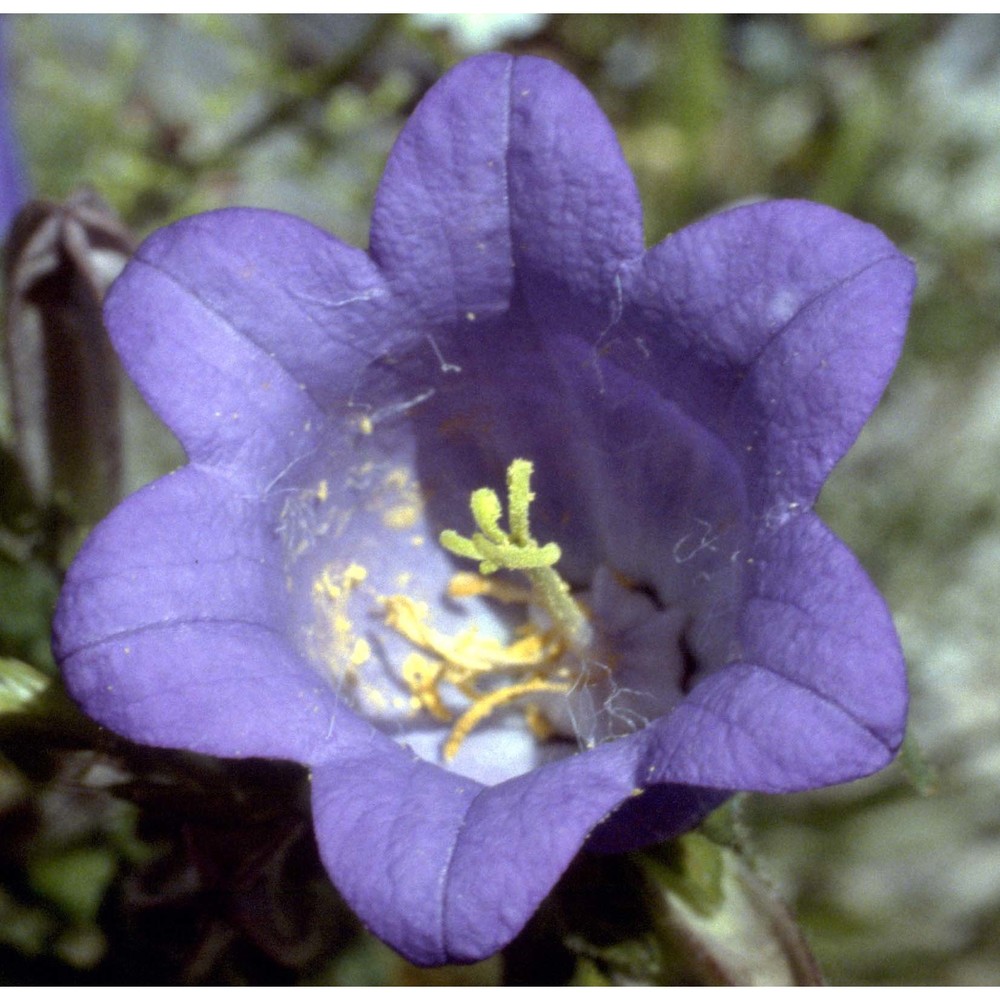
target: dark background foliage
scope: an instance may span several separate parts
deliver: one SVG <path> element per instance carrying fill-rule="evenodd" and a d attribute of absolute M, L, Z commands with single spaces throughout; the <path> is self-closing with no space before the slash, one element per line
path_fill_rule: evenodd
<path fill-rule="evenodd" d="M 893 606 L 913 674 L 912 738 L 900 762 L 878 777 L 843 788 L 741 803 L 741 839 L 762 873 L 795 908 L 829 979 L 842 983 L 988 984 L 1000 981 L 1000 906 L 997 659 L 1000 546 L 1000 17 L 843 14 L 795 16 L 449 16 L 299 15 L 23 16 L 6 24 L 15 111 L 34 192 L 61 200 L 85 182 L 95 187 L 139 237 L 178 217 L 222 205 L 246 204 L 292 211 L 364 247 L 373 191 L 392 141 L 415 102 L 442 72 L 468 54 L 491 47 L 552 57 L 587 83 L 615 125 L 644 197 L 649 242 L 722 205 L 763 196 L 807 196 L 878 224 L 917 261 L 920 282 L 906 354 L 881 408 L 823 494 L 822 513 L 858 553 Z M 579 864 L 506 957 L 464 969 L 414 970 L 361 930 L 318 869 L 299 768 L 264 763 L 231 764 L 127 746 L 81 719 L 53 685 L 47 626 L 62 567 L 84 529 L 58 496 L 42 510 L 19 492 L 4 405 L 0 564 L 0 982 L 218 982 L 415 983 L 599 981 L 670 962 L 644 939 L 622 941 L 622 927 L 644 927 L 640 873 L 626 858 L 615 870 Z M 124 409 L 125 475 L 128 491 L 180 462 L 176 446 L 128 390 Z"/>

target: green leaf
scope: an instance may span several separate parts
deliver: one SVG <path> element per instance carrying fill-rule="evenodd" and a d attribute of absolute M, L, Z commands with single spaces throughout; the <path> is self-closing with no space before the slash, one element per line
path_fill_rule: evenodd
<path fill-rule="evenodd" d="M 49 639 L 50 623 L 58 591 L 58 586 L 54 574 L 43 566 L 35 562 L 16 562 L 0 554 L 0 650 L 42 666 L 53 666 Z"/>
<path fill-rule="evenodd" d="M 85 847 L 40 859 L 30 865 L 29 878 L 35 891 L 53 903 L 68 917 L 76 923 L 89 924 L 95 921 L 102 901 L 118 866 L 110 849 Z"/>
<path fill-rule="evenodd" d="M 13 658 L 0 658 L 0 714 L 31 711 L 37 700 L 48 687 L 51 681 L 44 673 L 24 662 Z"/>
<path fill-rule="evenodd" d="M 646 868 L 664 889 L 682 900 L 701 916 L 710 917 L 723 905 L 723 849 L 700 833 L 692 833 L 678 839 L 648 850 L 646 857 Z"/>

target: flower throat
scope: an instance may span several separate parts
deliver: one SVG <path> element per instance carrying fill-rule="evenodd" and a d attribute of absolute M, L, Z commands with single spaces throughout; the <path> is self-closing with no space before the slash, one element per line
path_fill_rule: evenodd
<path fill-rule="evenodd" d="M 440 544 L 455 555 L 479 561 L 478 573 L 457 573 L 448 586 L 449 597 L 486 596 L 508 604 L 517 603 L 540 609 L 548 620 L 544 628 L 530 618 L 518 631 L 518 638 L 508 645 L 478 634 L 474 626 L 453 637 L 443 634 L 426 624 L 427 608 L 402 595 L 383 599 L 387 624 L 434 658 L 411 652 L 402 665 L 402 677 L 419 707 L 453 726 L 442 748 L 443 759 L 450 762 L 474 728 L 502 707 L 546 694 L 568 694 L 578 680 L 561 661 L 565 653 L 582 654 L 592 642 L 593 631 L 582 609 L 554 567 L 562 555 L 559 546 L 551 542 L 540 545 L 530 533 L 529 508 L 534 496 L 530 489 L 532 462 L 516 458 L 507 470 L 508 530 L 502 528 L 503 507 L 496 492 L 485 487 L 471 493 L 470 507 L 477 529 L 469 538 L 447 529 L 440 534 Z M 455 721 L 444 704 L 439 686 L 451 685 L 472 703 Z M 537 706 L 529 703 L 524 708 L 527 723 L 540 739 L 552 734 Z M 522 572 L 528 579 L 529 588 L 490 578 L 501 569 Z M 481 684 L 502 680 L 484 689 Z"/>

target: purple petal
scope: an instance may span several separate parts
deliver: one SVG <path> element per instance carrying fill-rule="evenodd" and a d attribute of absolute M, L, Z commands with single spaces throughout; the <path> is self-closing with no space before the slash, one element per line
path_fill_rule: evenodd
<path fill-rule="evenodd" d="M 448 880 L 447 945 L 452 955 L 480 959 L 503 946 L 518 932 L 574 857 L 591 829 L 634 791 L 635 747 L 627 741 L 616 741 L 588 753 L 567 758 L 484 791 L 471 806 L 450 862 Z"/>
<path fill-rule="evenodd" d="M 241 209 L 196 216 L 162 230 L 146 241 L 107 299 L 106 322 L 127 370 L 153 406 L 181 440 L 192 460 L 223 468 L 261 489 L 316 444 L 318 431 L 333 405 L 345 406 L 357 369 L 391 342 L 389 313 L 376 307 L 386 291 L 366 254 L 344 245 L 302 220 L 276 213 Z"/>
<path fill-rule="evenodd" d="M 609 123 L 587 91 L 571 75 L 546 60 L 492 55 L 464 62 L 433 87 L 405 127 L 390 157 L 376 201 L 371 237 L 372 253 L 397 291 L 430 323 L 452 323 L 470 313 L 477 318 L 503 311 L 510 305 L 515 279 L 525 299 L 552 314 L 569 305 L 589 329 L 595 321 L 589 310 L 599 309 L 599 323 L 608 323 L 617 267 L 643 250 L 641 211 L 634 183 Z"/>
<path fill-rule="evenodd" d="M 746 661 L 764 666 L 839 708 L 886 747 L 867 766 L 870 771 L 883 766 L 898 748 L 906 720 L 907 702 L 906 672 L 900 644 L 886 603 L 849 550 L 813 515 L 802 515 L 775 532 L 765 531 L 756 544 L 742 631 Z M 859 775 L 847 775 L 830 780 L 846 780 Z"/>
<path fill-rule="evenodd" d="M 341 892 L 372 930 L 418 964 L 476 960 L 496 952 L 516 935 L 578 851 L 588 832 L 633 790 L 634 750 L 626 741 L 606 745 L 589 754 L 569 758 L 488 789 L 394 749 L 387 751 L 377 738 L 370 745 L 344 744 L 343 753 L 313 773 L 314 807 L 320 851 Z"/>
<path fill-rule="evenodd" d="M 516 252 L 514 261 L 526 299 L 545 307 L 545 316 L 558 315 L 558 309 L 570 307 L 575 315 L 594 322 L 585 312 L 597 308 L 602 326 L 610 322 L 617 304 L 616 281 L 621 264 L 642 254 L 644 247 L 641 207 L 631 172 L 625 162 L 612 127 L 587 90 L 575 78 L 547 60 L 525 58 L 516 61 L 511 86 L 510 189 L 512 230 Z"/>
<path fill-rule="evenodd" d="M 685 228 L 649 252 L 626 292 L 625 327 L 646 328 L 642 354 L 632 357 L 632 368 L 656 369 L 658 382 L 746 458 L 751 492 L 760 507 L 811 504 L 827 474 L 851 444 L 879 400 L 899 355 L 914 283 L 913 265 L 875 228 L 823 206 L 802 202 L 767 202 L 734 209 Z"/>
<path fill-rule="evenodd" d="M 639 739 L 649 742 L 647 753 L 653 781 L 785 793 L 850 780 L 884 767 L 897 751 L 905 725 L 907 695 L 902 654 L 885 603 L 848 550 L 812 514 L 803 514 L 757 543 L 741 630 L 744 647 L 742 661 L 725 667 L 699 684 L 673 714 L 654 723 Z"/>
<path fill-rule="evenodd" d="M 465 62 L 431 89 L 409 120 L 393 148 L 376 197 L 371 234 L 371 253 L 395 288 L 426 323 L 453 322 L 468 312 L 485 315 L 504 311 L 509 304 L 513 283 L 511 237 L 507 196 L 507 150 L 509 127 L 509 83 L 511 58 L 497 55 Z"/>
<path fill-rule="evenodd" d="M 333 720 L 368 729 L 338 704 L 330 684 L 293 652 L 285 632 L 287 611 L 280 549 L 256 502 L 234 492 L 225 478 L 189 467 L 148 487 L 120 506 L 94 531 L 67 575 L 55 621 L 56 651 L 72 694 L 92 716 L 117 732 L 143 743 L 183 748 L 229 756 L 269 756 L 306 761 L 315 756 Z"/>
<path fill-rule="evenodd" d="M 29 187 L 25 174 L 22 151 L 16 134 L 9 81 L 7 50 L 7 37 L 10 32 L 9 17 L 3 15 L 0 19 L 0 244 L 5 238 L 7 230 L 14 216 L 27 200 Z"/>
<path fill-rule="evenodd" d="M 369 742 L 345 746 L 341 755 L 313 770 L 313 814 L 321 855 L 339 890 L 365 923 L 377 934 L 420 965 L 446 962 L 450 955 L 443 926 L 449 860 L 470 804 L 482 786 L 420 760 L 396 746 L 389 752 L 383 746 L 384 737 L 376 736 Z"/>
<path fill-rule="evenodd" d="M 642 794 L 630 796 L 615 812 L 596 828 L 586 841 L 585 848 L 592 853 L 618 853 L 633 850 L 674 837 L 691 829 L 732 795 L 730 790 L 708 789 L 696 786 L 661 784 L 645 788 Z"/>

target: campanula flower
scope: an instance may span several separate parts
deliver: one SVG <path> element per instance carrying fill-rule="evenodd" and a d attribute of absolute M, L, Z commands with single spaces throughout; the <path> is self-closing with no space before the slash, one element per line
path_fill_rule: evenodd
<path fill-rule="evenodd" d="M 10 28 L 9 19 L 0 16 L 0 245 L 4 240 L 11 220 L 26 200 L 28 190 L 22 154 L 14 126 L 10 75 L 8 71 L 7 38 Z"/>
<path fill-rule="evenodd" d="M 292 759 L 310 767 L 317 842 L 334 883 L 374 932 L 417 963 L 480 959 L 517 934 L 580 848 L 624 850 L 686 830 L 735 789 L 785 793 L 853 779 L 886 765 L 900 744 L 907 702 L 903 660 L 886 605 L 853 557 L 811 511 L 822 484 L 874 408 L 897 360 L 914 281 L 912 265 L 873 227 L 816 204 L 783 201 L 742 206 L 697 223 L 645 251 L 637 191 L 608 122 L 576 79 L 545 60 L 489 55 L 466 61 L 430 90 L 397 140 L 376 198 L 369 252 L 351 248 L 293 216 L 231 209 L 183 220 L 151 236 L 111 291 L 105 318 L 127 370 L 188 451 L 189 464 L 130 498 L 96 529 L 69 572 L 56 617 L 56 648 L 72 695 L 101 723 L 137 741 L 225 756 Z"/>

